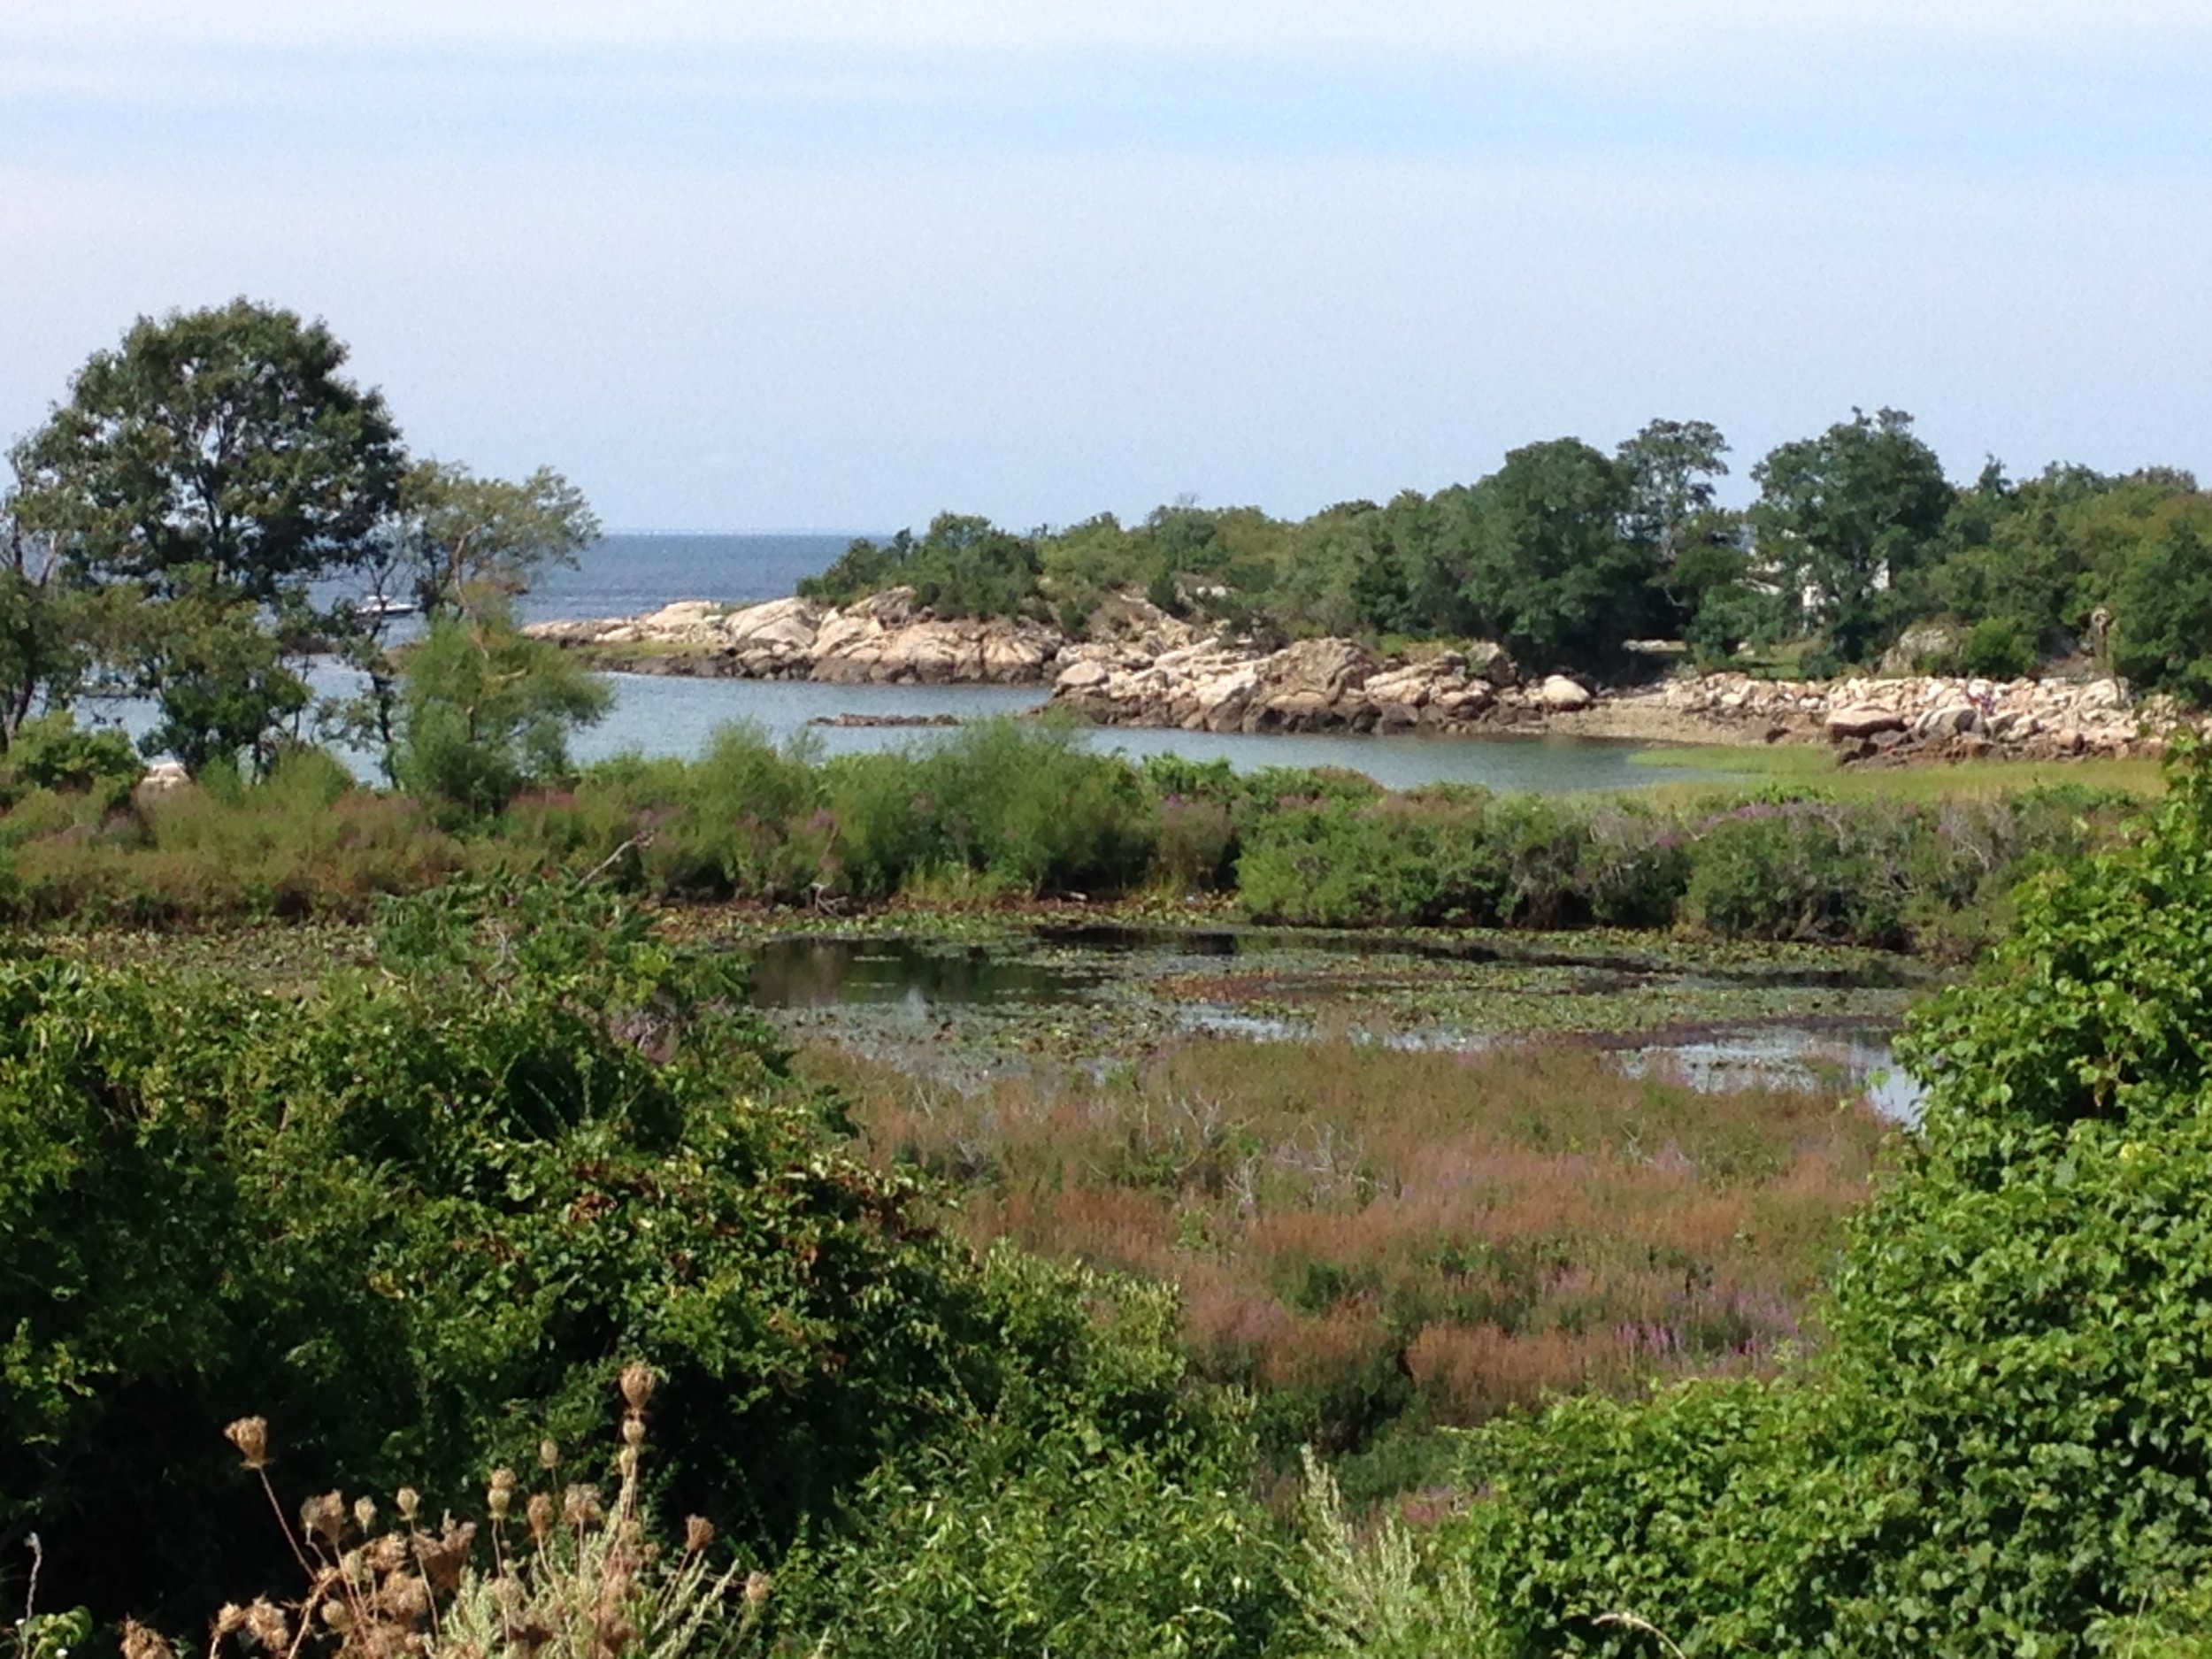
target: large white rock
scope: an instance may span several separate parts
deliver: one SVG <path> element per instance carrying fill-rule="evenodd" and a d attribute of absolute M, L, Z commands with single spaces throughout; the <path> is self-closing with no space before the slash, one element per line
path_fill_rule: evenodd
<path fill-rule="evenodd" d="M 1843 741 L 1863 739 L 1883 732 L 1902 730 L 1907 725 L 1905 718 L 1893 709 L 1862 705 L 1832 710 L 1824 723 L 1832 740 Z"/>
<path fill-rule="evenodd" d="M 1547 709 L 1557 712 L 1571 712 L 1587 708 L 1594 700 L 1591 692 L 1576 680 L 1562 674 L 1551 674 L 1545 679 L 1539 690 L 1540 700 Z"/>

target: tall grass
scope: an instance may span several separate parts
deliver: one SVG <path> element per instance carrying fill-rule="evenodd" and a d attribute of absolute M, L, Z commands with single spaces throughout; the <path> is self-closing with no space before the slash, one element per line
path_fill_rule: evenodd
<path fill-rule="evenodd" d="M 1564 1043 L 1473 1055 L 1395 1051 L 1346 1042 L 1248 1044 L 1196 1038 L 1169 1048 L 1119 1079 L 1022 1078 L 968 1096 L 835 1052 L 810 1055 L 807 1066 L 851 1090 L 867 1142 L 883 1160 L 920 1164 L 960 1186 L 964 1223 L 979 1241 L 1006 1236 L 1042 1253 L 1167 1279 L 1181 1286 L 1187 1340 L 1208 1377 L 1254 1386 L 1279 1452 L 1309 1440 L 1335 1453 L 1360 1448 L 1391 1424 L 1467 1425 L 1558 1391 L 1627 1391 L 1649 1379 L 1700 1371 L 1761 1370 L 1804 1333 L 1801 1310 L 1836 1249 L 1840 1220 L 1861 1199 L 1884 1130 L 1870 1109 L 1832 1090 L 1762 1088 L 1706 1094 L 1663 1078 L 1630 1079 L 1595 1052 Z"/>

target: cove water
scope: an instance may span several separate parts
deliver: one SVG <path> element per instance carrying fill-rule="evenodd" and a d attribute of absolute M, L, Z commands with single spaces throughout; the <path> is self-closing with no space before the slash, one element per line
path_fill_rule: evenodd
<path fill-rule="evenodd" d="M 625 752 L 690 757 L 701 754 L 718 726 L 749 720 L 779 741 L 801 735 L 827 755 L 930 742 L 937 734 L 908 727 L 823 726 L 813 722 L 845 715 L 978 718 L 1028 712 L 1046 701 L 1043 687 L 887 687 L 614 674 L 615 705 L 602 724 L 575 734 L 572 753 L 586 764 Z M 1391 789 L 1448 781 L 1532 791 L 1620 790 L 1716 775 L 1633 764 L 1637 746 L 1598 741 L 1327 734 L 1252 736 L 1139 728 L 1102 728 L 1083 733 L 1093 749 L 1133 757 L 1172 753 L 1200 760 L 1225 759 L 1241 771 L 1271 766 L 1334 766 L 1363 772 Z M 747 604 L 787 596 L 801 579 L 826 570 L 856 538 L 845 534 L 741 534 L 629 533 L 606 535 L 582 555 L 576 568 L 550 570 L 517 609 L 525 622 L 643 614 L 681 598 Z M 351 695 L 357 682 L 348 672 L 326 664 L 311 676 L 323 695 Z M 109 715 L 136 734 L 151 723 L 144 707 L 111 706 Z"/>

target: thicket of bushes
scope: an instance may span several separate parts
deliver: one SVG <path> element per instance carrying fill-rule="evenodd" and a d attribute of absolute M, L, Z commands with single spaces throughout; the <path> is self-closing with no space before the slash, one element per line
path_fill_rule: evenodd
<path fill-rule="evenodd" d="M 562 886 L 449 887 L 388 914 L 373 970 L 337 972 L 303 995 L 259 995 L 204 976 L 111 971 L 33 956 L 0 964 L 0 1528 L 10 1578 L 28 1531 L 43 1539 L 47 1603 L 200 1617 L 282 1563 L 257 1494 L 240 1483 L 215 1430 L 249 1414 L 276 1424 L 285 1483 L 296 1492 L 418 1486 L 429 1509 L 471 1507 L 491 1468 L 532 1468 L 549 1436 L 579 1461 L 566 1478 L 595 1481 L 611 1381 L 625 1359 L 657 1371 L 656 1502 L 705 1517 L 760 1559 L 806 1535 L 819 1578 L 890 1571 L 866 1541 L 901 1554 L 904 1490 L 956 1466 L 974 1488 L 1033 1478 L 1009 1447 L 1098 1458 L 1165 1487 L 1239 1467 L 1237 1417 L 1185 1388 L 1168 1292 L 1002 1252 L 979 1259 L 934 1228 L 912 1183 L 851 1156 L 834 1106 L 790 1085 L 765 1032 L 737 1005 L 726 958 L 670 948 L 612 901 Z"/>
<path fill-rule="evenodd" d="M 2080 850 L 2108 833 L 2125 797 L 2069 787 L 1937 807 L 1785 793 L 1674 807 L 1617 798 L 1544 797 L 1442 786 L 1394 795 L 1351 773 L 1273 769 L 1248 774 L 1167 756 L 1133 764 L 1087 752 L 1066 732 L 993 721 L 914 749 L 819 758 L 740 726 L 722 730 L 699 761 L 618 759 L 588 769 L 566 790 L 526 795 L 499 813 L 454 822 L 404 796 L 363 790 L 326 755 L 299 750 L 257 785 L 224 775 L 133 808 L 118 787 L 49 767 L 0 796 L 0 920 L 157 926 L 262 916 L 363 917 L 379 895 L 418 891 L 458 872 L 595 872 L 616 887 L 671 902 L 745 900 L 782 904 L 1233 891 L 1255 919 L 1314 926 L 1694 926 L 1720 936 L 1970 949 L 2005 891 L 2028 870 Z"/>

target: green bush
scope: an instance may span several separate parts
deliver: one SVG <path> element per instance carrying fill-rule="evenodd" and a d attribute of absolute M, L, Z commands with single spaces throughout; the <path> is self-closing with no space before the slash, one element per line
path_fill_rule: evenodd
<path fill-rule="evenodd" d="M 124 804 L 145 769 L 129 739 L 119 731 L 81 729 L 66 711 L 44 714 L 24 722 L 0 759 L 0 808 L 10 807 L 32 790 L 85 794 L 97 811 L 111 811 Z"/>
<path fill-rule="evenodd" d="M 541 1438 L 595 1445 L 615 1365 L 641 1357 L 665 1379 L 655 1407 L 662 1501 L 763 1544 L 830 1521 L 871 1472 L 996 1420 L 1042 1428 L 1078 1413 L 1121 1448 L 1170 1453 L 1202 1432 L 1155 1312 L 1118 1338 L 1094 1334 L 1115 1286 L 982 1271 L 931 1225 L 910 1180 L 872 1170 L 845 1148 L 841 1121 L 783 1079 L 762 1026 L 737 1007 L 726 956 L 667 946 L 634 914 L 564 887 L 457 885 L 392 910 L 372 971 L 341 971 L 305 995 L 273 997 L 187 973 L 110 971 L 46 960 L 0 963 L 0 1254 L 35 1269 L 0 1277 L 0 1531 L 39 1530 L 56 1602 L 181 1610 L 196 1620 L 272 1560 L 267 1519 L 224 1455 L 216 1428 L 250 1413 L 275 1425 L 288 1480 L 302 1490 L 421 1486 L 430 1506 L 460 1502 L 494 1463 L 527 1464 Z"/>
<path fill-rule="evenodd" d="M 2011 680 L 2032 674 L 2038 664 L 2037 641 L 2030 631 L 2017 618 L 1996 616 L 1980 618 L 1967 632 L 1959 648 L 1959 670 L 1966 675 L 1995 680 Z"/>

